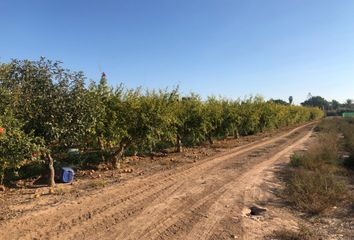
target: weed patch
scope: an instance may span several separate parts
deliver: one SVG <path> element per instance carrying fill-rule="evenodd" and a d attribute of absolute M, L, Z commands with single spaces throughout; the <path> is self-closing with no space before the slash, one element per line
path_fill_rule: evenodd
<path fill-rule="evenodd" d="M 344 198 L 346 193 L 346 184 L 336 176 L 329 173 L 325 173 L 321 171 L 312 172 L 304 170 L 296 170 L 292 175 L 289 180 L 287 184 L 286 191 L 289 201 L 298 209 L 305 212 L 312 214 L 319 214 L 331 207 L 334 206 Z"/>
<path fill-rule="evenodd" d="M 336 205 L 344 199 L 345 199 L 347 190 L 346 183 L 339 175 L 344 175 L 343 161 L 341 159 L 341 149 L 343 138 L 341 134 L 344 128 L 348 127 L 344 121 L 339 119 L 326 119 L 321 122 L 316 129 L 317 133 L 317 141 L 311 144 L 307 151 L 301 154 L 296 154 L 291 157 L 290 164 L 291 169 L 289 169 L 285 192 L 286 199 L 297 209 L 310 214 L 319 214 Z M 344 135 L 345 146 L 348 146 L 346 135 L 349 131 L 348 129 Z M 348 158 L 348 162 L 344 162 L 344 165 L 350 165 L 353 158 Z M 354 130 L 354 125 L 351 126 Z"/>
<path fill-rule="evenodd" d="M 305 226 L 300 226 L 299 230 L 298 231 L 288 230 L 282 230 L 276 231 L 270 236 L 266 239 L 281 240 L 313 240 L 318 239 L 316 236 L 316 235 L 313 230 L 311 230 Z"/>

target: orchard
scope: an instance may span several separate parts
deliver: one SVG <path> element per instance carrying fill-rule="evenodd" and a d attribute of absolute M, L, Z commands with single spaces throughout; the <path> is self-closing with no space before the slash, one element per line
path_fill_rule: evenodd
<path fill-rule="evenodd" d="M 0 115 L 0 184 L 16 178 L 21 167 L 36 162 L 46 164 L 49 174 L 49 185 L 54 186 L 55 162 L 60 160 L 72 165 L 107 163 L 113 168 L 119 168 L 120 159 L 125 154 L 147 154 L 169 148 L 174 148 L 178 151 L 183 151 L 183 147 L 205 143 L 212 144 L 215 140 L 254 134 L 267 130 L 309 122 L 323 117 L 323 111 L 316 108 L 279 104 L 272 101 L 266 101 L 261 97 L 252 97 L 242 100 L 234 100 L 211 97 L 204 100 L 197 94 L 181 95 L 177 89 L 167 90 L 157 90 L 127 89 L 122 86 L 112 87 L 108 84 L 104 73 L 98 83 L 92 81 L 86 86 L 86 78 L 82 72 L 74 72 L 63 68 L 61 63 L 42 58 L 38 61 L 18 60 L 0 64 L 0 111 L 4 114 Z M 64 157 L 70 147 L 80 149 L 80 155 L 95 152 L 95 154 L 83 160 Z"/>

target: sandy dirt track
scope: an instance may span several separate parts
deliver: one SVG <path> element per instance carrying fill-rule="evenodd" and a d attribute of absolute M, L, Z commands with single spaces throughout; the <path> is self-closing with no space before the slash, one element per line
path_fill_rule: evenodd
<path fill-rule="evenodd" d="M 190 165 L 183 166 L 149 176 L 141 176 L 126 182 L 113 185 L 96 191 L 92 194 L 73 201 L 56 205 L 1 223 L 0 228 L 0 239 L 117 239 L 230 239 L 234 236 L 244 240 L 246 235 L 242 221 L 242 211 L 246 206 L 244 196 L 253 186 L 261 184 L 264 171 L 275 164 L 280 158 L 291 153 L 293 149 L 302 144 L 310 137 L 313 124 L 307 124 L 272 138 L 268 138 L 223 152 L 216 156 L 204 159 Z M 253 200 L 248 197 L 247 204 Z"/>

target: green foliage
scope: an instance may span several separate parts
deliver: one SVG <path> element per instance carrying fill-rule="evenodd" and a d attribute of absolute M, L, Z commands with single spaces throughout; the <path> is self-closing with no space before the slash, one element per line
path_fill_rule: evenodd
<path fill-rule="evenodd" d="M 305 164 L 305 159 L 304 155 L 296 154 L 295 154 L 290 157 L 290 163 L 289 163 L 291 167 L 296 168 L 302 167 L 305 166 L 306 162 Z"/>
<path fill-rule="evenodd" d="M 332 109 L 336 110 L 339 109 L 340 105 L 340 103 L 338 101 L 334 100 L 332 100 L 330 104 Z"/>
<path fill-rule="evenodd" d="M 1 65 L 0 70 L 0 87 L 6 91 L 11 92 L 11 101 L 10 106 L 13 111 L 15 117 L 23 123 L 23 130 L 27 133 L 34 132 L 35 136 L 43 137 L 47 145 L 61 145 L 66 146 L 75 145 L 79 143 L 91 123 L 91 104 L 86 100 L 87 92 L 84 85 L 85 78 L 82 72 L 72 72 L 61 67 L 61 62 L 53 62 L 42 58 L 38 61 L 30 61 L 26 60 L 22 61 L 14 60 L 10 63 Z"/>
<path fill-rule="evenodd" d="M 74 72 L 63 68 L 61 63 L 43 58 L 37 61 L 14 60 L 6 64 L 0 64 L 0 111 L 5 112 L 11 108 L 13 120 L 19 123 L 17 129 L 23 136 L 17 138 L 32 142 L 32 138 L 42 139 L 47 153 L 51 153 L 60 159 L 78 164 L 83 162 L 89 166 L 88 159 L 94 162 L 111 161 L 116 163 L 127 148 L 131 152 L 147 153 L 178 145 L 196 145 L 208 141 L 211 145 L 214 139 L 223 139 L 230 136 L 247 135 L 270 129 L 307 122 L 322 117 L 324 112 L 316 108 L 309 108 L 279 104 L 275 102 L 265 102 L 261 96 L 251 97 L 244 100 L 232 100 L 210 97 L 205 101 L 199 96 L 193 93 L 182 97 L 177 89 L 170 90 L 148 91 L 143 92 L 140 88 L 134 89 L 126 89 L 121 85 L 115 88 L 110 87 L 105 74 L 102 74 L 100 81 L 96 83 L 92 81 L 88 87 L 84 86 L 85 78 L 83 72 Z M 101 158 L 97 161 L 89 157 L 83 160 L 77 159 L 64 159 L 67 149 L 73 147 L 98 152 Z M 17 157 L 19 161 L 32 161 L 24 154 Z M 8 164 L 9 160 L 4 160 Z"/>
<path fill-rule="evenodd" d="M 0 64 L 0 84 L 1 94 L 6 93 L 10 98 L 6 107 L 12 110 L 14 118 L 21 123 L 19 131 L 25 134 L 31 134 L 44 140 L 49 168 L 50 170 L 50 185 L 54 185 L 54 179 L 53 160 L 50 153 L 59 149 L 71 146 L 84 146 L 88 135 L 88 131 L 92 122 L 94 112 L 92 112 L 91 104 L 88 97 L 88 92 L 84 85 L 85 78 L 82 72 L 72 72 L 62 67 L 60 62 L 55 62 L 42 58 L 38 61 L 18 60 L 13 60 L 8 64 Z M 17 156 L 20 161 L 22 156 Z M 19 141 L 17 145 L 22 146 Z"/>
<path fill-rule="evenodd" d="M 33 137 L 33 135 L 24 133 L 22 129 L 22 126 L 18 120 L 14 119 L 10 113 L 6 113 L 0 117 L 0 126 L 6 130 L 0 134 L 0 186 L 5 181 L 9 181 L 13 178 L 17 176 L 17 172 L 20 167 L 24 165 L 28 162 L 38 160 L 38 158 L 34 157 L 34 152 L 39 156 L 42 149 L 41 148 L 42 144 L 41 139 Z"/>
<path fill-rule="evenodd" d="M 194 145 L 199 143 L 205 140 L 206 127 L 205 124 L 205 118 L 203 110 L 203 104 L 200 97 L 195 94 L 191 94 L 191 95 L 178 100 L 175 104 L 175 108 L 174 112 L 175 116 L 174 127 L 175 125 L 176 132 L 180 137 L 183 143 L 189 145 Z"/>
<path fill-rule="evenodd" d="M 268 101 L 271 102 L 272 102 L 276 104 L 283 105 L 289 105 L 289 103 L 281 99 L 272 99 Z"/>
<path fill-rule="evenodd" d="M 305 102 L 301 103 L 303 106 L 316 107 L 320 108 L 321 109 L 328 109 L 330 104 L 329 103 L 327 100 L 322 97 L 318 96 L 314 96 L 312 97 L 311 97 L 307 100 Z"/>

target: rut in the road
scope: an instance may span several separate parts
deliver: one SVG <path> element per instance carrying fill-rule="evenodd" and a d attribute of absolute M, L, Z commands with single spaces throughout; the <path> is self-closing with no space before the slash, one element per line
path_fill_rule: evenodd
<path fill-rule="evenodd" d="M 252 175 L 262 166 L 263 168 L 272 163 L 268 160 L 288 148 L 308 134 L 313 125 L 311 124 L 293 130 L 277 137 L 248 144 L 211 158 L 205 159 L 195 164 L 178 168 L 146 177 L 140 177 L 130 181 L 105 188 L 90 196 L 83 197 L 77 201 L 50 207 L 7 222 L 1 225 L 1 239 L 94 239 L 206 239 L 212 236 L 216 225 L 225 218 L 225 205 L 233 203 L 232 210 L 237 209 L 238 194 L 252 179 Z"/>

